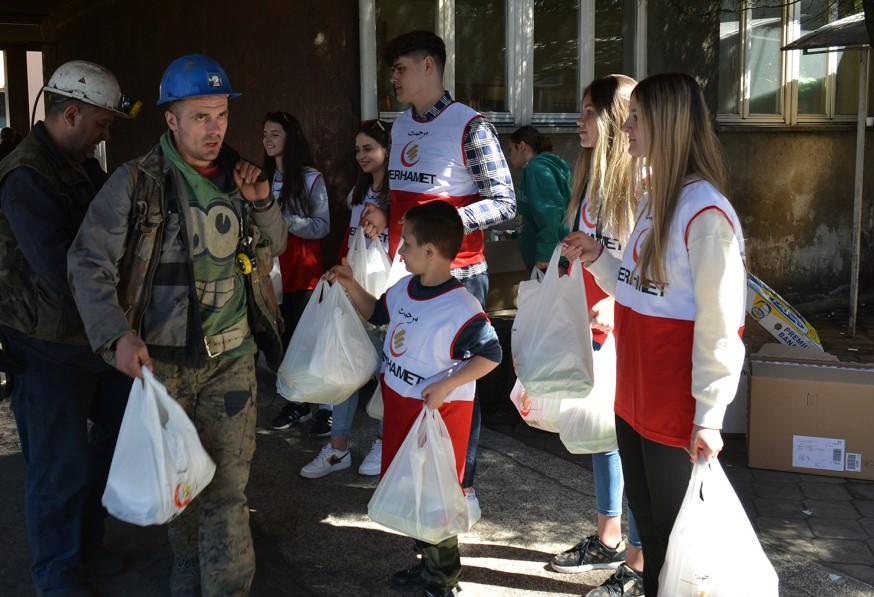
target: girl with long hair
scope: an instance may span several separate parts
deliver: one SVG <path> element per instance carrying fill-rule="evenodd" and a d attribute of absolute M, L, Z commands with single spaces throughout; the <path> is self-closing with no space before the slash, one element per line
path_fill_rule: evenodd
<path fill-rule="evenodd" d="M 628 139 L 621 129 L 628 115 L 629 99 L 636 82 L 625 75 L 611 75 L 592 82 L 583 92 L 582 109 L 578 122 L 581 149 L 575 165 L 573 189 L 566 216 L 571 228 L 592 238 L 614 257 L 620 258 L 634 223 L 635 197 L 632 186 L 632 159 L 628 152 Z M 617 572 L 587 595 L 593 597 L 608 597 L 612 595 L 634 596 L 643 594 L 643 559 L 640 540 L 633 515 L 628 514 L 628 542 L 622 541 L 621 518 L 624 481 L 619 451 L 615 449 L 592 454 L 597 516 L 597 534 L 587 537 L 571 548 L 555 556 L 549 565 L 558 572 L 575 573 L 596 569 L 615 568 Z M 594 347 L 599 350 L 615 351 L 615 342 L 608 338 L 613 329 L 614 301 L 595 281 L 591 273 L 584 271 L 584 277 L 591 316 Z M 598 383 L 613 386 L 616 371 L 603 366 L 594 373 Z"/>
<path fill-rule="evenodd" d="M 369 204 L 384 209 L 388 209 L 389 198 L 388 179 L 388 158 L 391 124 L 377 119 L 362 122 L 355 136 L 355 159 L 359 167 L 356 183 L 347 196 L 347 205 L 351 213 L 345 241 L 341 249 L 341 257 L 347 254 L 352 242 L 352 238 L 360 224 L 363 211 Z M 300 470 L 301 477 L 313 479 L 320 478 L 333 472 L 349 468 L 352 463 L 349 436 L 358 404 L 359 392 L 355 392 L 345 401 L 334 406 L 330 441 L 322 449 L 315 458 Z M 382 426 L 380 422 L 379 435 L 358 468 L 358 473 L 367 476 L 378 476 L 381 471 L 382 443 L 381 438 Z M 369 238 L 366 242 L 381 242 L 387 253 L 388 249 L 388 229 L 379 234 L 373 232 L 374 238 Z"/>
<path fill-rule="evenodd" d="M 725 410 L 735 394 L 744 356 L 741 334 L 744 321 L 746 280 L 743 238 L 739 219 L 724 193 L 726 176 L 722 155 L 700 87 L 686 74 L 659 74 L 640 82 L 632 93 L 625 130 L 634 164 L 634 187 L 641 196 L 636 211 L 635 224 L 621 260 L 583 232 L 572 233 L 564 240 L 566 256 L 583 258 L 601 286 L 615 297 L 615 332 L 617 343 L 616 429 L 628 499 L 638 525 L 645 555 L 644 590 L 647 597 L 655 597 L 669 537 L 689 481 L 692 462 L 714 460 L 723 446 L 720 431 Z"/>
<path fill-rule="evenodd" d="M 316 168 L 306 137 L 298 120 L 288 112 L 270 112 L 265 116 L 263 126 L 264 170 L 272 185 L 273 196 L 279 204 L 288 227 L 287 249 L 279 258 L 283 295 L 281 307 L 285 328 L 283 342 L 287 345 L 310 297 L 324 271 L 323 262 L 322 239 L 329 233 L 330 225 L 328 194 L 323 176 Z M 273 429 L 284 429 L 311 418 L 309 404 L 288 402 L 272 423 Z M 323 406 L 318 413 L 309 434 L 319 437 L 328 436 L 331 428 L 331 412 L 329 406 Z"/>
<path fill-rule="evenodd" d="M 523 126 L 511 134 L 508 160 L 514 167 L 522 169 L 522 192 L 517 193 L 517 210 L 522 219 L 522 228 L 519 240 L 519 245 L 526 268 L 529 272 L 535 267 L 544 271 L 555 248 L 568 231 L 564 224 L 564 217 L 571 191 L 571 171 L 568 163 L 552 151 L 552 141 L 532 126 Z"/>

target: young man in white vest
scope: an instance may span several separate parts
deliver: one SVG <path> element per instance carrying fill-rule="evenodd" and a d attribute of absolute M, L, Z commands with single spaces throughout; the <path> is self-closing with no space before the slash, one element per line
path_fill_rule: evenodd
<path fill-rule="evenodd" d="M 373 236 L 388 228 L 391 255 L 397 250 L 401 236 L 403 215 L 411 208 L 438 198 L 456 207 L 463 223 L 465 233 L 460 251 L 452 263 L 451 272 L 485 308 L 489 285 L 484 250 L 484 230 L 513 219 L 516 213 L 515 194 L 511 175 L 494 126 L 475 110 L 453 99 L 443 86 L 443 73 L 446 60 L 445 44 L 440 37 L 428 31 L 412 31 L 393 38 L 385 48 L 383 60 L 391 69 L 391 83 L 398 101 L 411 106 L 393 123 L 389 164 L 390 206 L 388 212 L 371 205 L 366 209 L 361 222 L 366 233 Z M 462 485 L 468 498 L 478 506 L 473 488 L 481 416 L 478 398 L 474 404 L 473 420 Z"/>
<path fill-rule="evenodd" d="M 382 470 L 387 470 L 424 406 L 438 410 L 451 439 L 459 483 L 463 477 L 473 410 L 476 381 L 497 367 L 503 356 L 497 336 L 479 302 L 449 271 L 463 242 L 463 225 L 456 209 L 446 201 L 434 201 L 409 209 L 402 227 L 404 243 L 400 250 L 412 275 L 403 278 L 377 300 L 355 282 L 346 260 L 327 274 L 328 280 L 342 283 L 362 316 L 375 325 L 388 325 L 388 333 L 383 348 L 381 386 L 385 409 L 383 437 Z M 423 560 L 413 568 L 396 573 L 391 580 L 393 588 L 406 592 L 423 591 L 424 597 L 449 597 L 457 595 L 461 564 L 457 536 L 452 536 L 437 544 L 415 541 Z"/>

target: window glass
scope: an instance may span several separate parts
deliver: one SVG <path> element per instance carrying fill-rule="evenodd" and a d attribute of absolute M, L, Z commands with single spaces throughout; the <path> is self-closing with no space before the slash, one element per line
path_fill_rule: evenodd
<path fill-rule="evenodd" d="M 827 108 L 827 88 L 826 83 L 828 72 L 828 54 L 824 52 L 807 54 L 800 52 L 798 83 L 798 113 L 809 115 L 825 115 Z M 799 37 L 807 34 L 830 22 L 829 11 L 834 0 L 801 0 L 800 5 L 800 28 Z"/>
<path fill-rule="evenodd" d="M 457 99 L 482 112 L 507 112 L 506 9 L 504 0 L 455 0 L 455 94 Z"/>
<path fill-rule="evenodd" d="M 595 57 L 594 70 L 595 78 L 600 78 L 612 74 L 625 74 L 629 76 L 635 76 L 634 60 L 636 29 L 636 2 L 632 0 L 596 0 L 595 7 Z"/>
<path fill-rule="evenodd" d="M 749 9 L 750 42 L 747 63 L 750 75 L 749 110 L 750 114 L 780 114 L 782 59 L 781 44 L 782 36 L 782 6 L 772 6 Z"/>
<path fill-rule="evenodd" d="M 579 2 L 575 0 L 534 0 L 534 55 L 533 74 L 534 96 L 533 111 L 543 113 L 570 113 L 579 111 L 578 98 L 579 80 Z"/>
<path fill-rule="evenodd" d="M 382 65 L 382 50 L 390 40 L 399 35 L 408 31 L 419 30 L 436 31 L 436 2 L 432 0 L 376 0 L 376 19 L 377 61 L 380 66 L 377 71 L 381 74 L 378 83 L 378 107 L 380 111 L 401 111 L 406 107 L 396 100 L 389 81 L 390 77 L 390 65 Z"/>
<path fill-rule="evenodd" d="M 740 11 L 734 10 L 737 6 L 737 0 L 723 0 L 721 4 L 719 36 L 719 69 L 718 98 L 718 113 L 725 114 L 740 114 L 740 88 L 741 76 L 740 65 L 741 47 L 740 24 Z"/>

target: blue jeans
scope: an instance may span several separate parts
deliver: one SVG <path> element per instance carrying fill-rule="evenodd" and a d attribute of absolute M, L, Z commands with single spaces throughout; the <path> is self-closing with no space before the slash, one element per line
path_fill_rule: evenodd
<path fill-rule="evenodd" d="M 464 476 L 462 482 L 462 488 L 472 488 L 476 470 L 477 460 L 476 461 L 481 425 L 481 410 L 478 394 L 474 400 L 473 408 L 472 423 L 465 463 Z M 484 310 L 489 288 L 489 280 L 487 271 L 468 278 L 459 280 L 465 287 L 480 303 Z"/>
<path fill-rule="evenodd" d="M 611 517 L 617 517 L 622 515 L 622 499 L 624 484 L 621 459 L 618 449 L 613 451 L 592 454 L 593 473 L 595 484 L 596 509 L 600 515 Z M 628 527 L 628 543 L 637 548 L 641 548 L 641 542 L 636 523 L 632 513 L 629 508 L 627 513 Z"/>
<path fill-rule="evenodd" d="M 331 437 L 349 437 L 356 412 L 359 398 L 359 392 L 354 392 L 348 399 L 343 402 L 333 406 L 333 415 Z M 382 435 L 383 422 L 379 421 L 379 435 Z M 324 408 L 323 404 L 320 408 Z"/>
<path fill-rule="evenodd" d="M 32 560 L 32 575 L 39 594 L 45 597 L 80 586 L 79 566 L 82 558 L 102 542 L 104 512 L 100 503 L 132 380 L 104 364 L 96 355 L 69 362 L 48 358 L 31 347 L 10 341 L 9 350 L 24 366 L 24 371 L 16 376 L 11 408 L 15 418 L 27 471 L 25 494 L 25 513 L 28 539 Z M 88 420 L 93 423 L 89 431 Z"/>

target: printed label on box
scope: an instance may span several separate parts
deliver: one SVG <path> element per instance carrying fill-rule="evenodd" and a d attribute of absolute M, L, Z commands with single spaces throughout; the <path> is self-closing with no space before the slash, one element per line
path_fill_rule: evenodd
<path fill-rule="evenodd" d="M 846 452 L 846 461 L 845 470 L 852 472 L 861 472 L 862 454 L 860 453 L 852 453 Z"/>
<path fill-rule="evenodd" d="M 845 440 L 841 439 L 793 435 L 792 467 L 837 471 L 840 472 L 844 471 Z"/>

